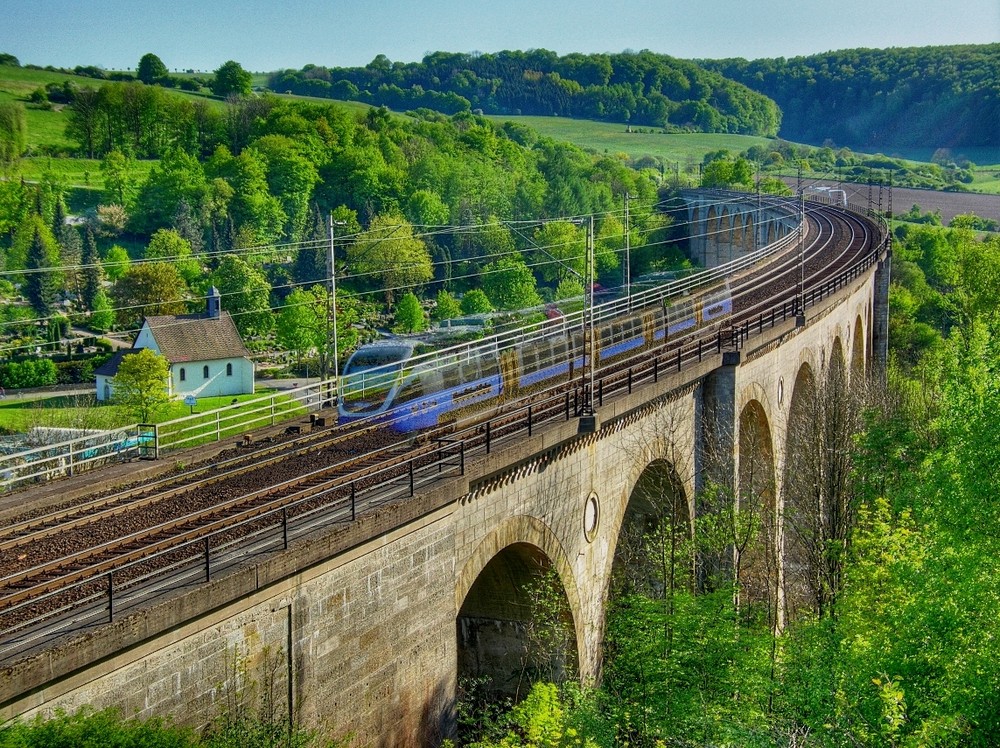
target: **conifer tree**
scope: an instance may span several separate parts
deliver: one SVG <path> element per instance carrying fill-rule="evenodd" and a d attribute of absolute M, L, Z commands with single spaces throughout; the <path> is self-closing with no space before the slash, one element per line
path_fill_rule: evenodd
<path fill-rule="evenodd" d="M 53 311 L 60 284 L 58 252 L 55 242 L 45 226 L 37 219 L 31 244 L 29 248 L 26 265 L 25 294 L 34 311 L 41 317 L 49 317 Z"/>
<path fill-rule="evenodd" d="M 103 278 L 103 271 L 95 237 L 92 229 L 88 228 L 85 236 L 82 260 L 82 276 L 83 280 L 81 292 L 84 308 L 90 311 L 95 311 L 94 303 L 100 289 Z"/>
<path fill-rule="evenodd" d="M 310 210 L 303 238 L 304 245 L 299 251 L 295 259 L 293 271 L 294 280 L 301 284 L 310 284 L 323 281 L 327 276 L 326 260 L 327 252 L 325 244 L 328 240 L 326 227 L 319 209 L 314 205 Z"/>
<path fill-rule="evenodd" d="M 63 280 L 66 289 L 73 292 L 79 300 L 81 293 L 80 265 L 81 265 L 83 249 L 81 237 L 78 229 L 64 222 L 56 236 L 59 246 L 60 263 L 64 276 Z"/>
<path fill-rule="evenodd" d="M 183 197 L 178 203 L 173 220 L 173 227 L 181 237 L 189 242 L 193 254 L 200 254 L 204 249 L 204 238 L 202 230 L 189 203 Z"/>

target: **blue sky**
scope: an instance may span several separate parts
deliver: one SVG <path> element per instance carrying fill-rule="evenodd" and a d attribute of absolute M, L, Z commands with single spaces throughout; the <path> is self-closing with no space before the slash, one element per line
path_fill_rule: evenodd
<path fill-rule="evenodd" d="M 154 52 L 171 69 L 213 70 L 231 58 L 254 72 L 300 67 L 308 63 L 331 66 L 362 66 L 381 53 L 396 61 L 418 61 L 429 51 L 493 52 L 505 49 L 546 48 L 562 54 L 646 49 L 683 58 L 788 57 L 845 48 L 1000 42 L 1000 0 L 629 0 L 617 3 L 612 0 L 316 0 L 160 0 L 4 0 L 0 6 L 0 51 L 14 54 L 24 64 L 64 66 L 97 65 L 110 69 L 134 69 L 143 53 Z"/>

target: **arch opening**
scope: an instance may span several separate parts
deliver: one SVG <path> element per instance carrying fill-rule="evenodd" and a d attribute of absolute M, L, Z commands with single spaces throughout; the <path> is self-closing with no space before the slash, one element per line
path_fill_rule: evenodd
<path fill-rule="evenodd" d="M 855 318 L 852 346 L 852 351 L 850 372 L 852 382 L 859 382 L 865 375 L 866 370 L 865 353 L 865 337 L 863 331 L 863 324 L 860 314 Z"/>
<path fill-rule="evenodd" d="M 578 670 L 578 650 L 573 619 L 566 592 L 551 562 L 540 548 L 527 543 L 516 543 L 503 549 L 489 561 L 476 578 L 462 604 L 456 621 L 458 678 L 460 687 L 466 689 L 475 684 L 475 699 L 518 698 L 525 696 L 534 682 L 541 680 L 560 682 L 574 677 Z"/>
<path fill-rule="evenodd" d="M 668 460 L 655 460 L 646 467 L 632 489 L 619 532 L 612 565 L 611 594 L 612 598 L 637 592 L 657 600 L 677 588 L 694 589 L 693 526 L 689 501 L 675 467 Z"/>
<path fill-rule="evenodd" d="M 842 584 L 843 564 L 850 530 L 854 523 L 855 504 L 850 485 L 852 438 L 859 425 L 859 380 L 849 387 L 843 347 L 837 338 L 830 352 L 828 365 L 822 376 L 817 376 L 806 366 L 800 367 L 789 415 L 786 466 L 783 484 L 786 540 L 786 586 L 790 616 L 809 608 L 822 618 L 831 614 Z"/>
<path fill-rule="evenodd" d="M 731 531 L 734 574 L 738 607 L 744 608 L 749 617 L 752 608 L 764 607 L 769 623 L 775 625 L 781 622 L 780 537 L 778 532 L 773 444 L 770 424 L 760 401 L 752 400 L 741 411 L 739 422 L 739 464 L 736 501 Z"/>

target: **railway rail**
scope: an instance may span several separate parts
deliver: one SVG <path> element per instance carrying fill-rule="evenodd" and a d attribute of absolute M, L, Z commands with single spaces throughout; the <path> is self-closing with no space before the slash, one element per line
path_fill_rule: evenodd
<path fill-rule="evenodd" d="M 377 505 L 409 495 L 441 477 L 464 474 L 466 459 L 555 420 L 568 420 L 579 412 L 585 384 L 578 380 L 505 405 L 502 413 L 490 413 L 417 438 L 389 438 L 387 430 L 371 427 L 315 433 L 141 486 L 22 520 L 0 532 L 0 632 L 0 661 L 10 659 L 63 633 L 102 623 L 170 591 L 201 583 L 256 554 L 287 548 L 290 542 L 322 525 L 350 521 Z M 604 400 L 724 350 L 739 350 L 755 335 L 792 317 L 850 283 L 879 259 L 886 238 L 883 229 L 847 210 L 811 203 L 808 218 L 813 224 L 808 245 L 733 279 L 733 315 L 725 321 L 595 372 L 594 404 L 600 408 Z"/>

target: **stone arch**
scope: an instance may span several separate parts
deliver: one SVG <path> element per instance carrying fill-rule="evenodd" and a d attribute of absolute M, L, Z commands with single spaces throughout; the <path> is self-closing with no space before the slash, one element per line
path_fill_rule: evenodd
<path fill-rule="evenodd" d="M 708 208 L 706 219 L 707 230 L 709 234 L 709 239 L 716 241 L 718 240 L 718 234 L 721 230 L 721 216 L 714 205 Z"/>
<path fill-rule="evenodd" d="M 792 389 L 787 419 L 784 474 L 782 483 L 783 499 L 783 510 L 782 514 L 784 599 L 786 612 L 793 615 L 800 608 L 811 605 L 816 596 L 815 559 L 818 528 L 815 524 L 816 483 L 814 479 L 818 466 L 817 450 L 821 448 L 822 441 L 820 431 L 822 427 L 817 398 L 817 372 L 810 362 L 801 362 Z"/>
<path fill-rule="evenodd" d="M 624 510 L 618 513 L 617 526 L 611 528 L 612 545 L 610 549 L 612 560 L 610 580 L 611 594 L 637 590 L 653 596 L 659 596 L 665 588 L 691 587 L 693 583 L 694 561 L 691 557 L 682 558 L 682 544 L 693 536 L 694 529 L 690 498 L 687 494 L 683 481 L 674 464 L 668 459 L 658 458 L 647 464 L 633 484 L 625 501 Z M 668 568 L 653 564 L 652 543 L 663 543 L 659 550 L 665 551 L 669 560 Z"/>
<path fill-rule="evenodd" d="M 762 400 L 754 398 L 744 404 L 739 415 L 737 492 L 735 500 L 742 520 L 736 530 L 733 557 L 741 590 L 741 604 L 767 604 L 769 618 L 774 621 L 780 598 L 780 580 L 778 564 L 780 545 L 776 496 L 775 454 L 771 424 Z"/>
<path fill-rule="evenodd" d="M 578 590 L 564 550 L 549 528 L 536 518 L 519 515 L 508 520 L 480 543 L 459 574 L 456 587 L 457 676 L 487 677 L 490 682 L 487 691 L 516 697 L 525 696 L 532 681 L 540 677 L 551 680 L 578 672 L 583 631 Z M 550 591 L 556 600 L 562 596 L 561 612 L 557 615 L 565 625 L 561 630 L 564 638 L 552 637 L 545 651 L 531 643 L 534 602 L 531 593 L 543 579 L 558 580 Z"/>
<path fill-rule="evenodd" d="M 861 315 L 859 314 L 855 318 L 853 336 L 851 362 L 850 370 L 851 380 L 857 382 L 864 378 L 866 370 L 865 350 L 866 351 L 864 328 Z"/>

